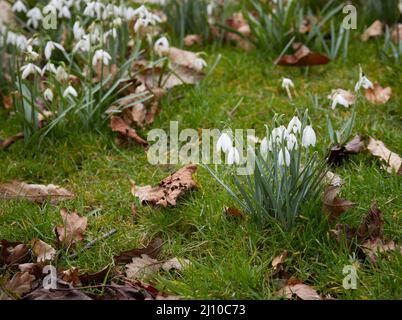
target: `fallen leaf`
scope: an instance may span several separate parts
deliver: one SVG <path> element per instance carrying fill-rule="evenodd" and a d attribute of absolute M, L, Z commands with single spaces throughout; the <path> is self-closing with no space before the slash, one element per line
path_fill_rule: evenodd
<path fill-rule="evenodd" d="M 13 136 L 9 137 L 4 140 L 0 140 L 0 150 L 5 150 L 9 147 L 14 143 L 19 140 L 25 139 L 24 138 L 24 134 L 21 132 Z"/>
<path fill-rule="evenodd" d="M 236 31 L 237 33 L 231 32 L 225 32 L 225 41 L 232 41 L 236 43 L 240 47 L 249 52 L 254 47 L 245 37 L 251 37 L 251 31 L 250 27 L 248 23 L 244 17 L 242 12 L 235 12 L 231 17 L 226 20 L 226 25 L 230 28 Z M 243 37 L 238 34 L 239 32 Z"/>
<path fill-rule="evenodd" d="M 37 262 L 39 263 L 49 261 L 51 261 L 55 258 L 56 254 L 56 250 L 48 244 L 38 239 L 33 239 L 32 249 L 37 258 Z"/>
<path fill-rule="evenodd" d="M 322 299 L 318 293 L 311 287 L 305 284 L 300 283 L 302 284 L 288 285 L 284 287 L 278 292 L 280 296 L 284 296 L 288 299 L 292 299 L 294 295 L 295 295 L 302 300 L 322 300 Z"/>
<path fill-rule="evenodd" d="M 24 296 L 24 300 L 93 300 L 91 297 L 77 289 L 76 289 L 71 286 L 61 287 L 57 289 L 53 289 L 49 290 L 50 289 L 39 288 Z M 62 286 L 59 283 L 58 286 Z"/>
<path fill-rule="evenodd" d="M 331 60 L 325 56 L 318 53 L 312 52 L 309 48 L 304 45 L 300 43 L 294 43 L 292 46 L 295 51 L 294 55 L 284 55 L 275 60 L 274 64 L 285 66 L 305 66 L 322 65 L 326 64 Z"/>
<path fill-rule="evenodd" d="M 201 45 L 202 43 L 202 36 L 197 34 L 192 34 L 184 37 L 183 41 L 185 46 L 189 47 L 194 45 L 195 44 Z"/>
<path fill-rule="evenodd" d="M 84 237 L 84 233 L 87 227 L 87 218 L 79 216 L 76 212 L 68 213 L 67 208 L 62 208 L 60 212 L 63 221 L 63 225 L 56 227 L 57 235 L 60 242 L 67 246 L 74 244 L 79 241 L 82 241 Z"/>
<path fill-rule="evenodd" d="M 158 260 L 152 258 L 145 254 L 143 254 L 139 257 L 136 257 L 132 258 L 132 262 L 126 265 L 126 276 L 131 279 L 135 279 L 145 277 L 157 272 L 160 270 L 161 264 Z"/>
<path fill-rule="evenodd" d="M 366 41 L 370 38 L 373 37 L 377 37 L 382 35 L 383 33 L 383 25 L 381 21 L 377 20 L 365 30 L 361 37 L 362 41 Z"/>
<path fill-rule="evenodd" d="M 163 242 L 161 238 L 154 238 L 149 244 L 149 245 L 143 248 L 139 249 L 133 249 L 121 252 L 120 254 L 114 257 L 115 262 L 118 263 L 127 263 L 131 262 L 133 257 L 139 257 L 143 254 L 144 254 L 152 258 L 156 258 L 159 254 L 160 253 L 162 248 Z"/>
<path fill-rule="evenodd" d="M 356 135 L 353 139 L 348 142 L 345 146 L 335 146 L 331 148 L 328 158 L 327 162 L 330 164 L 334 164 L 336 165 L 340 164 L 345 157 L 349 154 L 356 154 L 362 152 L 366 150 L 366 146 L 364 141 L 362 137 L 360 135 Z"/>
<path fill-rule="evenodd" d="M 399 155 L 389 150 L 382 141 L 374 139 L 375 138 L 370 137 L 369 144 L 368 142 L 367 148 L 370 153 L 375 156 L 378 157 L 384 161 L 387 165 L 387 171 L 390 173 L 395 172 L 400 175 L 402 160 Z"/>
<path fill-rule="evenodd" d="M 33 184 L 28 184 L 24 182 L 12 181 L 14 182 L 0 184 L 0 199 L 20 199 L 20 198 L 35 202 L 41 203 L 48 200 L 53 204 L 57 203 L 58 201 L 71 199 L 75 196 L 73 193 L 65 189 L 55 185 L 51 184 L 47 185 Z"/>
<path fill-rule="evenodd" d="M 28 248 L 26 245 L 19 242 L 10 242 L 4 239 L 0 243 L 1 244 L 0 257 L 0 266 L 6 265 L 6 266 L 28 262 L 32 259 Z"/>
<path fill-rule="evenodd" d="M 2 99 L 3 107 L 7 110 L 8 110 L 12 108 L 12 99 L 11 95 L 6 95 L 5 96 L 4 95 Z"/>
<path fill-rule="evenodd" d="M 391 36 L 392 41 L 396 44 L 399 44 L 402 40 L 402 24 L 400 23 L 399 23 L 392 29 Z"/>
<path fill-rule="evenodd" d="M 224 211 L 227 216 L 232 217 L 240 218 L 244 218 L 244 214 L 238 209 L 237 208 L 224 206 Z"/>
<path fill-rule="evenodd" d="M 383 227 L 384 223 L 383 214 L 379 209 L 375 201 L 371 206 L 370 210 L 363 218 L 357 230 L 356 234 L 360 240 L 373 239 L 383 239 Z"/>
<path fill-rule="evenodd" d="M 345 145 L 345 151 L 348 153 L 354 153 L 356 154 L 361 152 L 365 150 L 365 144 L 363 138 L 359 135 L 357 135 Z"/>
<path fill-rule="evenodd" d="M 178 271 L 182 270 L 187 267 L 191 264 L 190 260 L 186 259 L 180 259 L 176 257 L 164 262 L 161 264 L 161 268 L 165 270 L 165 271 L 169 271 L 173 269 L 180 270 Z"/>
<path fill-rule="evenodd" d="M 148 146 L 148 142 L 142 138 L 137 134 L 136 130 L 132 128 L 120 117 L 116 116 L 112 116 L 111 119 L 111 127 L 113 132 L 118 132 L 124 136 L 128 137 L 134 140 L 136 143 L 145 147 Z"/>
<path fill-rule="evenodd" d="M 88 272 L 79 275 L 79 279 L 83 286 L 87 286 L 91 284 L 97 284 L 105 282 L 106 277 L 111 275 L 111 270 L 110 266 L 108 266 L 103 269 L 95 273 L 88 273 Z"/>
<path fill-rule="evenodd" d="M 344 182 L 341 177 L 337 174 L 330 171 L 328 171 L 325 176 L 324 179 L 325 183 L 329 184 L 331 186 L 335 186 L 340 187 Z"/>
<path fill-rule="evenodd" d="M 361 246 L 364 252 L 368 257 L 371 262 L 375 263 L 377 260 L 378 255 L 385 252 L 390 251 L 398 250 L 400 253 L 402 248 L 396 245 L 394 241 L 384 242 L 383 241 L 383 240 L 376 238 L 378 239 L 370 240 L 370 239 L 365 241 Z"/>
<path fill-rule="evenodd" d="M 135 196 L 138 197 L 142 204 L 147 203 L 157 206 L 167 207 L 168 205 L 175 206 L 176 204 L 176 200 L 181 196 L 187 191 L 195 188 L 196 184 L 192 178 L 192 174 L 197 170 L 197 165 L 190 164 L 185 166 L 176 172 L 172 174 L 160 182 L 159 186 L 155 187 L 147 186 L 136 188 L 135 192 Z"/>
<path fill-rule="evenodd" d="M 272 262 L 273 271 L 276 272 L 280 271 L 282 269 L 282 265 L 286 258 L 287 258 L 289 252 L 285 251 L 280 255 L 275 257 L 274 258 Z"/>
<path fill-rule="evenodd" d="M 152 298 L 152 296 L 148 294 L 140 287 L 131 285 L 127 283 L 121 285 L 113 282 L 105 288 L 105 295 L 96 297 L 96 300 L 143 300 L 148 298 Z"/>
<path fill-rule="evenodd" d="M 200 72 L 204 67 L 206 65 L 204 60 L 199 57 L 199 54 L 189 51 L 174 47 L 170 47 L 163 50 L 161 55 L 167 56 L 171 63 L 174 65 L 195 70 Z"/>
<path fill-rule="evenodd" d="M 20 297 L 24 294 L 31 291 L 32 289 L 34 279 L 35 281 L 35 276 L 34 276 L 27 272 L 17 272 L 13 277 L 6 285 L 5 288 L 7 291 Z"/>
<path fill-rule="evenodd" d="M 334 221 L 343 213 L 348 209 L 356 205 L 352 201 L 342 199 L 337 197 L 340 191 L 340 186 L 328 186 L 324 192 L 323 207 L 324 210 L 329 216 L 330 221 Z"/>
<path fill-rule="evenodd" d="M 392 90 L 391 87 L 382 88 L 377 82 L 373 84 L 373 88 L 366 89 L 365 92 L 365 96 L 368 101 L 374 104 L 385 104 L 390 98 L 392 94 Z"/>

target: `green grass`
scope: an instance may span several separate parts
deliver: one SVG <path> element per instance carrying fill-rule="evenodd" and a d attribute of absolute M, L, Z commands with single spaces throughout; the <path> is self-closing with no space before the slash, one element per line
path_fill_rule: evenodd
<path fill-rule="evenodd" d="M 287 273 L 311 285 L 321 293 L 344 299 L 401 299 L 402 259 L 400 253 L 390 253 L 375 264 L 362 260 L 358 273 L 358 290 L 346 290 L 342 288 L 343 269 L 352 253 L 345 245 L 336 243 L 321 207 L 320 199 L 304 207 L 296 227 L 287 233 L 273 225 L 263 231 L 257 231 L 248 219 L 240 220 L 226 218 L 222 209 L 224 205 L 234 205 L 233 201 L 205 169 L 199 167 L 196 177 L 198 188 L 179 201 L 177 208 L 157 209 L 140 206 L 130 192 L 129 177 L 139 185 L 150 184 L 154 185 L 178 167 L 149 165 L 143 149 L 134 145 L 127 148 L 117 147 L 113 141 L 114 134 L 107 128 L 94 132 L 86 132 L 74 124 L 67 128 L 56 130 L 44 142 L 40 148 L 20 141 L 4 152 L 0 151 L 0 180 L 7 181 L 16 179 L 32 183 L 57 184 L 76 192 L 76 199 L 53 206 L 49 204 L 38 205 L 22 201 L 0 201 L 0 237 L 12 241 L 28 242 L 35 237 L 54 244 L 53 228 L 62 222 L 58 211 L 63 205 L 88 217 L 89 221 L 85 239 L 93 239 L 113 228 L 119 230 L 116 234 L 83 252 L 75 259 L 70 259 L 65 251 L 60 254 L 57 265 L 64 268 L 78 267 L 83 271 L 96 271 L 112 263 L 114 255 L 121 251 L 144 245 L 157 234 L 164 240 L 162 257 L 168 258 L 176 256 L 191 259 L 192 267 L 179 273 L 160 273 L 152 280 L 158 288 L 187 298 L 224 299 L 273 299 L 281 284 L 272 277 L 271 263 L 273 258 L 288 249 L 289 255 L 284 266 Z M 339 127 L 350 115 L 350 111 L 341 107 L 331 112 L 327 96 L 333 88 L 353 89 L 358 76 L 358 62 L 372 81 L 376 80 L 383 86 L 392 86 L 393 98 L 384 106 L 371 105 L 363 99 L 357 106 L 357 121 L 354 133 L 368 134 L 383 141 L 394 152 L 402 154 L 401 123 L 401 102 L 400 74 L 378 62 L 373 45 L 359 42 L 352 45 L 348 62 L 332 62 L 328 65 L 308 69 L 275 67 L 257 53 L 247 53 L 230 47 L 208 51 L 210 65 L 220 53 L 223 58 L 211 76 L 198 86 L 177 88 L 164 97 L 161 112 L 151 127 L 169 130 L 169 120 L 178 120 L 181 128 L 256 128 L 261 136 L 275 113 L 283 113 L 288 121 L 296 108 L 308 108 L 319 142 L 317 149 L 323 154 L 328 144 L 325 115 L 328 111 Z M 365 154 L 352 157 L 335 170 L 345 181 L 341 195 L 359 205 L 342 215 L 341 222 L 357 225 L 372 203 L 375 199 L 385 216 L 385 238 L 401 243 L 401 177 L 381 170 L 379 161 Z M 4 137 L 20 131 L 14 119 L 0 109 L 0 136 Z M 294 79 L 298 95 L 293 103 L 289 102 L 285 93 L 280 87 L 280 79 L 284 76 Z M 131 203 L 137 203 L 138 215 L 134 219 L 131 213 Z M 227 116 L 242 97 L 242 102 L 232 117 Z M 313 102 L 316 95 L 318 103 Z"/>

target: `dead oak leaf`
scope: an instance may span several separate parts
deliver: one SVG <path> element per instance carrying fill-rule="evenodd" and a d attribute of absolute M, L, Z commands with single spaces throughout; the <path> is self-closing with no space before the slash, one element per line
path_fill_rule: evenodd
<path fill-rule="evenodd" d="M 35 280 L 35 276 L 27 272 L 17 272 L 13 277 L 6 285 L 5 288 L 7 291 L 20 297 L 24 294 L 31 291 L 33 286 L 33 281 Z"/>
<path fill-rule="evenodd" d="M 390 98 L 392 94 L 392 90 L 391 87 L 382 88 L 377 82 L 373 84 L 373 88 L 368 88 L 370 89 L 365 90 L 365 96 L 368 101 L 374 104 L 381 105 L 381 104 L 385 104 Z"/>
<path fill-rule="evenodd" d="M 6 265 L 7 266 L 28 262 L 32 259 L 28 248 L 25 244 L 18 242 L 10 242 L 4 239 L 0 243 L 0 266 Z"/>
<path fill-rule="evenodd" d="M 292 299 L 294 295 L 295 296 L 302 300 L 322 300 L 321 296 L 311 287 L 305 284 L 301 283 L 297 284 L 291 285 L 286 285 L 286 286 L 279 290 L 278 294 L 288 299 Z"/>
<path fill-rule="evenodd" d="M 367 146 L 367 150 L 373 155 L 380 158 L 382 160 L 387 164 L 387 168 L 386 168 L 389 173 L 391 173 L 394 171 L 398 174 L 400 174 L 402 160 L 399 155 L 389 150 L 382 141 L 374 139 L 371 136 L 369 142 Z"/>
<path fill-rule="evenodd" d="M 0 140 L 0 150 L 5 150 L 9 147 L 14 143 L 19 140 L 25 139 L 24 138 L 24 134 L 21 132 L 13 136 L 9 137 L 4 140 Z"/>
<path fill-rule="evenodd" d="M 196 44 L 201 45 L 202 43 L 202 36 L 197 34 L 191 34 L 186 36 L 185 36 L 183 40 L 184 45 L 188 47 L 192 46 Z"/>
<path fill-rule="evenodd" d="M 377 37 L 382 35 L 383 33 L 383 25 L 381 21 L 379 20 L 377 20 L 365 30 L 361 37 L 362 41 L 366 41 L 370 38 L 373 37 Z"/>
<path fill-rule="evenodd" d="M 292 46 L 295 51 L 294 55 L 284 55 L 275 60 L 274 64 L 285 66 L 304 66 L 323 65 L 329 63 L 330 59 L 324 55 L 318 54 L 320 53 L 313 52 L 306 46 L 300 43 L 294 43 Z"/>
<path fill-rule="evenodd" d="M 136 143 L 145 147 L 148 146 L 148 142 L 139 136 L 135 129 L 130 127 L 121 117 L 117 116 L 112 116 L 111 119 L 111 128 L 113 132 L 118 132 L 122 135 L 130 138 L 134 140 Z"/>
<path fill-rule="evenodd" d="M 170 259 L 166 261 L 161 264 L 161 268 L 165 270 L 165 271 L 169 271 L 173 269 L 178 270 L 180 270 L 179 271 L 184 269 L 191 265 L 191 264 L 190 260 L 181 258 L 173 257 L 175 258 Z"/>
<path fill-rule="evenodd" d="M 132 258 L 132 262 L 126 265 L 126 276 L 131 279 L 135 279 L 145 277 L 157 272 L 160 270 L 160 262 L 157 260 L 152 258 L 145 254 L 143 254 L 139 257 L 136 257 Z"/>
<path fill-rule="evenodd" d="M 402 249 L 400 246 L 396 245 L 394 241 L 384 242 L 383 240 L 376 238 L 378 239 L 370 240 L 370 239 L 365 241 L 361 246 L 364 252 L 367 256 L 371 262 L 375 263 L 379 254 L 389 251 L 392 251 L 397 250 L 402 253 L 401 250 Z"/>
<path fill-rule="evenodd" d="M 55 258 L 56 254 L 56 250 L 51 246 L 43 241 L 38 239 L 34 239 L 32 242 L 32 249 L 37 258 L 37 262 L 39 263 L 48 261 L 52 261 Z"/>
<path fill-rule="evenodd" d="M 33 184 L 28 184 L 24 182 L 12 181 L 14 182 L 0 184 L 0 199 L 20 199 L 20 198 L 35 202 L 41 203 L 48 200 L 53 204 L 57 203 L 58 201 L 70 199 L 74 197 L 73 193 L 67 190 L 56 185 L 51 184 L 47 185 Z"/>
<path fill-rule="evenodd" d="M 383 214 L 378 207 L 376 202 L 373 202 L 371 206 L 370 211 L 363 217 L 361 222 L 358 228 L 356 233 L 357 237 L 361 240 L 370 239 L 383 239 L 383 231 L 384 221 Z"/>
<path fill-rule="evenodd" d="M 398 43 L 402 42 L 402 23 L 398 23 L 400 24 L 395 25 L 393 29 L 392 28 L 391 37 L 392 41 L 396 44 L 400 44 Z"/>
<path fill-rule="evenodd" d="M 158 256 L 162 249 L 163 242 L 161 238 L 154 238 L 146 247 L 138 249 L 133 249 L 121 252 L 120 254 L 114 257 L 115 262 L 118 263 L 128 263 L 132 261 L 132 258 L 136 257 L 140 257 L 142 254 L 146 254 L 148 256 L 152 258 L 156 258 Z"/>
<path fill-rule="evenodd" d="M 338 195 L 340 191 L 340 185 L 333 186 L 328 186 L 324 192 L 323 205 L 324 210 L 329 216 L 330 221 L 333 221 L 339 217 L 343 213 L 348 209 L 356 205 L 352 202 L 344 199 L 338 198 Z"/>
<path fill-rule="evenodd" d="M 273 271 L 276 272 L 280 271 L 284 262 L 288 255 L 288 251 L 284 250 L 286 251 L 282 252 L 279 256 L 274 257 L 273 262 L 272 260 L 271 264 L 273 268 Z"/>
<path fill-rule="evenodd" d="M 63 221 L 63 225 L 56 227 L 56 232 L 58 237 L 58 241 L 68 246 L 69 246 L 77 242 L 82 241 L 84 237 L 84 233 L 87 227 L 87 218 L 79 215 L 75 212 L 69 213 L 66 208 L 62 208 L 60 212 Z"/>
<path fill-rule="evenodd" d="M 169 176 L 161 181 L 157 187 L 146 186 L 140 187 L 135 189 L 135 196 L 138 197 L 142 204 L 147 203 L 157 206 L 167 207 L 168 205 L 175 206 L 177 199 L 181 196 L 187 191 L 192 189 L 196 187 L 196 184 L 191 175 L 197 170 L 197 165 L 189 164 Z"/>

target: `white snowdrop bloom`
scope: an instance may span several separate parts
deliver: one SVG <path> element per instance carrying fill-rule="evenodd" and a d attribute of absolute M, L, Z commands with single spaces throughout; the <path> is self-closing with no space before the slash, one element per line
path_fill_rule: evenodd
<path fill-rule="evenodd" d="M 216 147 L 217 152 L 220 152 L 221 150 L 226 153 L 227 152 L 229 151 L 232 146 L 233 145 L 232 140 L 228 134 L 224 133 L 219 137 L 219 138 L 217 142 Z"/>
<path fill-rule="evenodd" d="M 44 53 L 47 60 L 49 60 L 51 56 L 53 50 L 56 48 L 62 51 L 65 51 L 64 47 L 60 44 L 52 41 L 48 41 L 45 47 Z"/>
<path fill-rule="evenodd" d="M 231 147 L 228 152 L 227 163 L 228 164 L 230 165 L 235 164 L 240 164 L 240 156 L 239 152 L 236 147 Z"/>
<path fill-rule="evenodd" d="M 143 5 L 138 8 L 138 9 L 134 10 L 133 14 L 138 17 L 134 25 L 134 32 L 138 32 L 141 27 L 146 27 L 150 25 L 154 25 L 161 22 L 161 18 L 158 16 L 148 11 L 146 7 Z"/>
<path fill-rule="evenodd" d="M 33 60 L 37 60 L 39 58 L 39 54 L 33 50 L 33 49 L 31 45 L 28 45 L 26 49 L 26 52 L 29 58 Z"/>
<path fill-rule="evenodd" d="M 37 8 L 35 7 L 28 11 L 26 15 L 29 18 L 26 25 L 31 26 L 35 29 L 37 29 L 39 25 L 39 23 L 43 18 L 41 11 Z"/>
<path fill-rule="evenodd" d="M 201 58 L 198 58 L 194 60 L 194 67 L 197 71 L 201 71 L 206 65 L 207 67 L 207 64 L 205 60 Z"/>
<path fill-rule="evenodd" d="M 290 154 L 287 148 L 285 146 L 285 148 L 279 151 L 278 156 L 278 164 L 281 166 L 289 166 L 290 164 Z"/>
<path fill-rule="evenodd" d="M 59 11 L 58 17 L 61 18 L 71 19 L 71 14 L 69 8 L 67 6 L 63 6 Z"/>
<path fill-rule="evenodd" d="M 271 135 L 272 141 L 277 144 L 279 144 L 283 142 L 287 137 L 288 136 L 288 132 L 286 128 L 282 125 L 281 126 L 273 129 Z"/>
<path fill-rule="evenodd" d="M 136 14 L 134 9 L 132 8 L 127 8 L 123 11 L 124 13 L 124 18 L 128 21 L 132 20 Z"/>
<path fill-rule="evenodd" d="M 364 74 L 360 65 L 359 66 L 359 79 L 355 86 L 355 92 L 359 91 L 362 86 L 365 89 L 373 88 L 373 84 L 372 83 Z"/>
<path fill-rule="evenodd" d="M 294 116 L 290 121 L 287 127 L 287 131 L 290 133 L 293 132 L 295 134 L 299 133 L 301 130 L 301 122 L 297 116 Z"/>
<path fill-rule="evenodd" d="M 123 22 L 121 18 L 119 17 L 115 18 L 112 22 L 112 25 L 116 27 L 121 26 Z"/>
<path fill-rule="evenodd" d="M 288 78 L 282 78 L 282 88 L 290 87 L 294 88 L 294 84 L 292 80 Z"/>
<path fill-rule="evenodd" d="M 81 26 L 79 21 L 76 21 L 73 26 L 73 32 L 75 40 L 79 40 L 85 35 L 85 31 L 84 30 Z"/>
<path fill-rule="evenodd" d="M 101 49 L 100 49 L 95 52 L 95 53 L 92 60 L 92 65 L 95 67 L 97 65 L 98 61 L 102 61 L 104 65 L 108 65 L 109 64 L 109 60 L 113 59 L 112 58 L 109 53 Z"/>
<path fill-rule="evenodd" d="M 53 63 L 49 62 L 42 68 L 41 75 L 44 76 L 45 72 L 50 72 L 54 74 L 56 74 L 57 73 L 56 68 Z"/>
<path fill-rule="evenodd" d="M 90 27 L 91 31 L 89 34 L 89 36 L 91 43 L 95 43 L 99 42 L 101 38 L 100 39 L 101 32 L 100 27 L 97 25 Z"/>
<path fill-rule="evenodd" d="M 59 66 L 58 67 L 56 70 L 56 72 L 55 76 L 57 81 L 61 82 L 68 79 L 68 74 L 64 69 L 63 67 Z"/>
<path fill-rule="evenodd" d="M 47 88 L 44 92 L 43 97 L 44 95 L 45 100 L 50 101 L 54 100 L 53 99 L 53 93 L 51 89 Z"/>
<path fill-rule="evenodd" d="M 15 12 L 19 13 L 20 12 L 27 12 L 27 9 L 25 5 L 22 1 L 19 0 L 15 2 L 15 3 L 12 7 L 12 11 Z"/>
<path fill-rule="evenodd" d="M 286 139 L 287 143 L 287 149 L 290 150 L 296 149 L 298 148 L 298 144 L 296 136 L 292 133 L 288 135 Z"/>
<path fill-rule="evenodd" d="M 109 37 L 110 36 L 111 36 L 115 39 L 117 36 L 117 30 L 114 28 L 111 29 L 104 33 L 103 38 L 103 42 L 106 42 Z"/>
<path fill-rule="evenodd" d="M 71 96 L 76 97 L 78 96 L 78 94 L 76 90 L 71 86 L 69 86 L 64 90 L 63 95 L 63 97 Z"/>
<path fill-rule="evenodd" d="M 260 153 L 264 155 L 266 155 L 267 154 L 269 149 L 268 142 L 267 138 L 265 136 L 261 142 L 260 149 Z"/>
<path fill-rule="evenodd" d="M 83 14 L 86 16 L 93 17 L 93 18 L 96 17 L 97 19 L 101 19 L 102 15 L 102 12 L 105 6 L 104 5 L 104 4 L 98 1 L 91 1 L 93 2 L 88 2 L 86 7 L 84 10 Z"/>
<path fill-rule="evenodd" d="M 347 108 L 348 108 L 350 104 L 349 102 L 342 94 L 338 93 L 333 96 L 331 108 L 334 109 L 339 104 Z"/>
<path fill-rule="evenodd" d="M 315 146 L 316 142 L 316 135 L 312 127 L 312 126 L 309 125 L 304 128 L 302 138 L 302 146 L 308 148 L 310 145 Z"/>
<path fill-rule="evenodd" d="M 170 47 L 170 45 L 168 39 L 165 37 L 161 37 L 155 42 L 154 47 L 154 51 L 160 56 L 167 53 Z"/>
<path fill-rule="evenodd" d="M 76 52 L 78 50 L 85 52 L 87 52 L 90 50 L 91 44 L 89 35 L 84 35 L 77 43 L 74 47 L 73 50 L 73 52 Z"/>
<path fill-rule="evenodd" d="M 39 67 L 32 63 L 28 63 L 28 64 L 21 67 L 20 71 L 22 71 L 22 79 L 26 79 L 30 74 L 34 74 L 36 73 L 41 74 L 41 70 Z"/>
<path fill-rule="evenodd" d="M 247 141 L 252 142 L 254 144 L 256 144 L 260 142 L 259 138 L 253 135 L 247 135 Z"/>

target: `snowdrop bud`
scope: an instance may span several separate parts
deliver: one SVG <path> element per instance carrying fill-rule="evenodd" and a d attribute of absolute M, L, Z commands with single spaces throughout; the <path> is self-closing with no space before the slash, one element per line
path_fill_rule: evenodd
<path fill-rule="evenodd" d="M 294 116 L 290 121 L 288 125 L 287 130 L 289 133 L 293 132 L 295 134 L 301 131 L 301 123 L 298 117 L 296 116 Z"/>
<path fill-rule="evenodd" d="M 169 43 L 168 39 L 165 37 L 161 37 L 155 42 L 154 46 L 154 50 L 157 54 L 161 56 L 162 55 L 168 52 L 170 46 Z"/>
<path fill-rule="evenodd" d="M 37 8 L 35 7 L 27 12 L 27 17 L 29 18 L 27 22 L 28 27 L 29 26 L 31 26 L 35 29 L 37 29 L 39 25 L 39 23 L 43 18 L 41 11 Z"/>
<path fill-rule="evenodd" d="M 359 91 L 362 86 L 365 89 L 373 88 L 373 84 L 372 83 L 364 74 L 361 67 L 360 66 L 360 70 L 359 79 L 355 86 L 355 92 Z"/>
<path fill-rule="evenodd" d="M 305 127 L 303 131 L 302 142 L 302 146 L 308 148 L 310 145 L 315 146 L 316 142 L 316 135 L 313 129 L 310 125 L 309 125 Z"/>
<path fill-rule="evenodd" d="M 71 86 L 68 86 L 63 93 L 63 97 L 72 96 L 77 97 L 78 95 L 77 91 Z"/>
<path fill-rule="evenodd" d="M 281 166 L 289 166 L 290 164 L 290 155 L 288 150 L 285 146 L 285 148 L 279 151 L 278 158 L 278 164 Z"/>
<path fill-rule="evenodd" d="M 207 64 L 205 60 L 200 58 L 196 58 L 198 59 L 195 59 L 194 63 L 194 67 L 197 71 L 201 71 L 206 65 L 207 67 Z"/>
<path fill-rule="evenodd" d="M 229 135 L 225 133 L 223 133 L 219 138 L 216 146 L 217 152 L 220 152 L 221 150 L 225 153 L 229 151 L 233 144 L 231 139 Z"/>
<path fill-rule="evenodd" d="M 294 85 L 294 84 L 292 80 L 288 78 L 282 78 L 282 88 L 287 88 L 292 87 L 293 89 Z"/>
<path fill-rule="evenodd" d="M 227 164 L 231 165 L 234 164 L 240 164 L 240 155 L 236 147 L 231 147 L 228 153 Z"/>
<path fill-rule="evenodd" d="M 44 95 L 45 100 L 50 101 L 54 100 L 53 99 L 53 92 L 48 88 L 47 88 L 44 93 L 43 95 Z"/>

